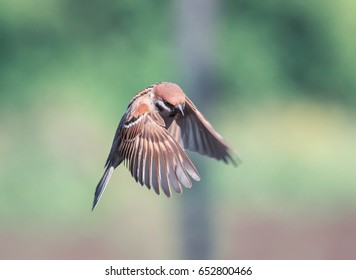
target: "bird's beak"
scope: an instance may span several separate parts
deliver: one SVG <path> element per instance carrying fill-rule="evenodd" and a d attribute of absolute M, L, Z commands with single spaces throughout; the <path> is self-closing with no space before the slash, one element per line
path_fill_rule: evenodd
<path fill-rule="evenodd" d="M 177 106 L 177 107 L 183 116 L 184 116 L 184 105 L 182 106 L 183 105 L 179 103 Z"/>

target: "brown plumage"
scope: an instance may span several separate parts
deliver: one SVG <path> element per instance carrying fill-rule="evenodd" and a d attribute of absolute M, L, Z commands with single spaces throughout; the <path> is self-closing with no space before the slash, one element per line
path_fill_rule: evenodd
<path fill-rule="evenodd" d="M 148 87 L 141 91 L 131 100 L 125 113 L 122 118 L 116 131 L 111 150 L 105 165 L 106 169 L 96 189 L 93 205 L 94 209 L 102 195 L 114 169 L 123 162 L 130 171 L 135 180 L 141 184 L 154 189 L 158 195 L 161 189 L 169 198 L 172 189 L 178 193 L 182 193 L 182 185 L 189 188 L 193 185 L 190 178 L 200 181 L 200 175 L 186 154 L 185 149 L 199 153 L 228 163 L 229 161 L 236 165 L 230 148 L 184 93 L 178 85 L 167 82 L 161 82 Z"/>

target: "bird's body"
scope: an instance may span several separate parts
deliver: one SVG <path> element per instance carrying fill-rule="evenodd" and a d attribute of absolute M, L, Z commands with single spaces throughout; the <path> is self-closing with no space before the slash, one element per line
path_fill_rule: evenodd
<path fill-rule="evenodd" d="M 187 97 L 178 85 L 167 82 L 162 82 L 147 87 L 132 98 L 118 126 L 108 158 L 105 165 L 106 169 L 96 189 L 93 205 L 94 209 L 102 195 L 114 169 L 123 162 L 129 169 L 133 177 L 141 184 L 154 189 L 158 195 L 161 189 L 169 198 L 172 188 L 178 193 L 182 193 L 182 185 L 189 188 L 192 184 L 190 177 L 199 182 L 200 175 L 184 151 L 186 149 L 226 162 L 230 161 L 235 164 L 230 148 L 221 137 Z"/>

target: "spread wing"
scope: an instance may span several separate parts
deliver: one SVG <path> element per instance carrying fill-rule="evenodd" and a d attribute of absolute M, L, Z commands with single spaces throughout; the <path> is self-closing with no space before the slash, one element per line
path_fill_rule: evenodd
<path fill-rule="evenodd" d="M 189 175 L 195 180 L 201 180 L 198 172 L 188 157 L 179 145 L 166 130 L 164 120 L 157 112 L 148 111 L 138 117 L 123 123 L 118 136 L 121 140 L 118 146 L 118 153 L 121 159 L 129 169 L 132 175 L 141 185 L 146 185 L 149 189 L 152 187 L 158 195 L 161 188 L 168 197 L 171 195 L 171 187 L 178 193 L 182 192 L 182 185 L 190 188 L 192 184 L 190 180 Z"/>
<path fill-rule="evenodd" d="M 182 148 L 214 158 L 218 160 L 222 160 L 226 163 L 231 162 L 235 165 L 241 160 L 234 154 L 228 144 L 223 139 L 214 129 L 212 126 L 199 111 L 195 106 L 191 100 L 186 97 L 186 102 L 184 112 L 184 117 L 179 114 L 169 127 L 168 131 L 179 144 Z"/>

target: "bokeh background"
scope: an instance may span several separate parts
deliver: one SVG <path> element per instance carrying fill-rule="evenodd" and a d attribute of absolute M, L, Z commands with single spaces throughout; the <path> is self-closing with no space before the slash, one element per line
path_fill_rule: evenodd
<path fill-rule="evenodd" d="M 289 1 L 275 0 L 114 1 L 52 0 L 0 0 L 0 259 L 7 259 L 264 259 L 356 259 L 356 253 L 356 31 L 356 1 L 294 0 Z M 191 154 L 202 176 L 202 181 L 169 199 L 135 183 L 124 166 L 117 169 L 100 203 L 94 212 L 90 211 L 95 187 L 103 172 L 103 167 L 117 125 L 131 97 L 142 88 L 159 81 L 177 82 L 239 155 L 243 162 L 238 168 Z"/>

